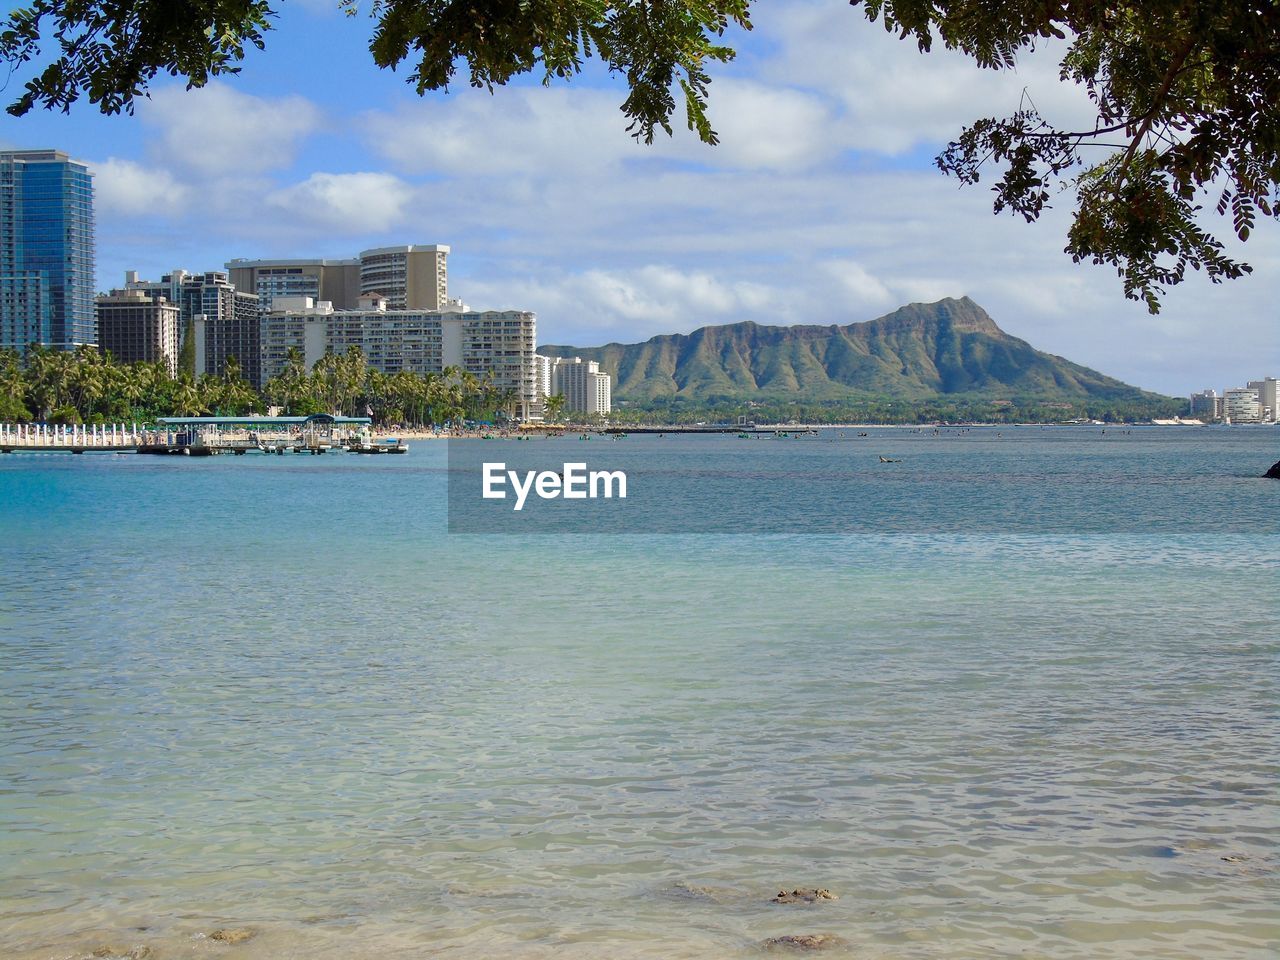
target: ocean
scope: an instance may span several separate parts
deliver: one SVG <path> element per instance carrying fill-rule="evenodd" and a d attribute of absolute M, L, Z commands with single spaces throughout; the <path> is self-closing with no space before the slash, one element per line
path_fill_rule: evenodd
<path fill-rule="evenodd" d="M 572 958 L 738 960 L 822 945 L 822 955 L 877 960 L 1269 958 L 1280 949 L 1276 886 L 1280 863 L 1280 483 L 1258 478 L 1280 455 L 1278 429 L 1097 427 L 825 430 L 816 437 L 653 436 L 525 441 L 518 449 L 554 460 L 626 461 L 633 500 L 652 478 L 713 477 L 716 497 L 671 497 L 672 523 L 608 527 L 610 502 L 594 502 L 592 525 L 450 534 L 457 461 L 511 450 L 500 441 L 413 441 L 408 456 L 171 457 L 0 455 L 0 956 L 17 960 L 77 960 L 86 956 L 175 958 Z M 701 528 L 725 490 L 747 492 Z"/>

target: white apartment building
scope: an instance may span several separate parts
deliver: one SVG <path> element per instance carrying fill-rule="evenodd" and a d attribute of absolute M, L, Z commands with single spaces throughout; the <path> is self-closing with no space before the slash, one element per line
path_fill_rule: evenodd
<path fill-rule="evenodd" d="M 552 395 L 552 380 L 553 358 L 538 354 L 535 358 L 535 383 L 537 396 L 540 400 Z"/>
<path fill-rule="evenodd" d="M 540 409 L 536 392 L 536 315 L 528 311 L 473 311 L 455 300 L 442 310 L 392 310 L 383 296 L 361 296 L 356 310 L 335 310 L 332 303 L 308 298 L 277 298 L 262 323 L 262 364 L 265 379 L 277 375 L 283 368 L 290 347 L 300 350 L 309 369 L 329 351 L 341 355 L 352 345 L 360 347 L 370 365 L 389 375 L 404 370 L 420 374 L 439 373 L 452 365 L 480 377 L 490 376 L 495 386 L 515 390 L 519 415 L 524 420 Z"/>
<path fill-rule="evenodd" d="M 565 410 L 578 413 L 606 415 L 611 411 L 611 379 L 609 374 L 600 371 L 598 362 L 574 358 L 549 358 L 551 384 L 548 395 L 561 394 L 565 396 Z"/>
<path fill-rule="evenodd" d="M 1258 423 L 1262 421 L 1262 408 L 1257 391 L 1247 387 L 1228 389 L 1224 392 L 1223 405 L 1225 419 L 1234 424 L 1245 423 Z"/>

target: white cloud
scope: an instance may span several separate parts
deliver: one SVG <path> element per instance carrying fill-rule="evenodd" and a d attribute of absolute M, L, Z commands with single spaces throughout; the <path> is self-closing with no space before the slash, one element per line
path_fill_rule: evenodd
<path fill-rule="evenodd" d="M 838 290 L 842 291 L 857 304 L 884 305 L 891 303 L 894 297 L 881 281 L 867 270 L 863 265 L 854 260 L 845 258 L 825 261 L 817 265 L 819 271 L 824 274 L 834 282 Z"/>
<path fill-rule="evenodd" d="M 830 157 L 839 147 L 829 136 L 833 115 L 825 100 L 809 92 L 732 77 L 722 77 L 713 82 L 708 111 L 709 119 L 720 141 L 716 147 L 709 148 L 688 131 L 678 130 L 673 138 L 656 140 L 652 150 L 654 159 L 678 158 L 718 169 L 794 171 L 811 167 Z M 683 118 L 678 116 L 673 123 L 673 129 Z"/>
<path fill-rule="evenodd" d="M 903 40 L 866 20 L 860 8 L 838 8 L 822 1 L 759 5 L 756 28 L 777 39 L 779 48 L 760 69 L 764 78 L 824 93 L 840 101 L 844 109 L 843 121 L 830 133 L 847 147 L 890 155 L 900 154 L 922 144 L 935 145 L 951 141 L 966 123 L 984 116 L 1006 116 L 1020 107 L 1024 91 L 1045 117 L 1056 123 L 1079 129 L 1078 124 L 1091 123 L 1094 112 L 1083 89 L 1059 81 L 1059 63 L 1066 43 L 1041 41 L 1036 51 L 1023 53 L 1015 70 L 979 70 L 971 57 L 947 50 L 938 39 L 929 54 L 920 54 L 914 39 Z"/>
<path fill-rule="evenodd" d="M 551 275 L 515 277 L 472 278 L 454 284 L 454 294 L 460 294 L 473 307 L 534 309 L 539 315 L 541 342 L 573 342 L 583 345 L 601 343 L 611 339 L 630 341 L 662 333 L 687 332 L 699 326 L 769 317 L 786 306 L 786 294 L 779 289 L 741 277 L 721 277 L 704 270 L 685 270 L 669 264 L 649 264 L 631 269 L 591 269 L 580 271 L 558 271 Z"/>
<path fill-rule="evenodd" d="M 182 165 L 207 176 L 237 176 L 290 166 L 300 141 L 319 127 L 321 114 L 314 104 L 299 95 L 270 100 L 246 94 L 219 83 L 212 83 L 203 88 L 188 91 L 177 85 L 153 90 L 149 101 L 138 108 L 142 122 L 158 130 L 159 136 L 151 151 L 158 161 Z"/>
<path fill-rule="evenodd" d="M 412 187 L 393 175 L 377 172 L 364 172 L 336 174 L 316 172 L 305 181 L 270 193 L 266 199 L 267 205 L 294 218 L 348 234 L 357 234 L 391 228 L 402 222 L 406 206 L 412 198 Z"/>
<path fill-rule="evenodd" d="M 626 132 L 626 121 L 619 109 L 623 93 L 584 86 L 500 89 L 493 95 L 470 89 L 405 106 L 394 112 L 370 112 L 364 120 L 371 146 L 405 172 L 442 173 L 463 176 L 535 176 L 608 172 L 622 165 L 642 165 L 665 161 L 691 162 L 719 169 L 789 169 L 809 166 L 830 155 L 834 149 L 826 133 L 832 115 L 822 100 L 806 92 L 726 77 L 715 80 L 710 119 L 721 141 L 712 149 L 681 128 L 670 139 L 660 132 L 651 146 L 637 143 Z M 673 129 L 683 123 L 683 114 L 673 119 Z"/>
<path fill-rule="evenodd" d="M 96 208 L 101 214 L 129 216 L 171 217 L 181 212 L 189 199 L 190 191 L 188 187 L 180 183 L 166 170 L 142 165 L 130 160 L 111 157 L 104 161 L 93 163 Z"/>
<path fill-rule="evenodd" d="M 392 113 L 372 112 L 364 119 L 371 145 L 404 171 L 449 173 L 463 176 L 542 175 L 602 168 L 628 155 L 640 157 L 643 149 L 633 143 L 624 131 L 614 94 L 585 87 L 542 89 L 505 88 L 492 95 L 468 88 L 406 106 Z"/>

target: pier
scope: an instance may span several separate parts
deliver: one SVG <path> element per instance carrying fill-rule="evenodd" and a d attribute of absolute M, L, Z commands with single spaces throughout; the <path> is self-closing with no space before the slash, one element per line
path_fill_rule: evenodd
<path fill-rule="evenodd" d="M 283 455 L 287 453 L 317 455 L 329 452 L 349 452 L 363 454 L 406 454 L 408 446 L 398 439 L 375 441 L 370 434 L 370 418 L 317 414 L 305 417 L 181 417 L 159 418 L 155 427 L 143 427 L 137 424 L 88 425 L 0 424 L 0 453 L 74 453 L 95 452 L 195 456 L 262 454 Z"/>
<path fill-rule="evenodd" d="M 135 452 L 147 438 L 147 432 L 137 424 L 118 424 L 99 425 L 38 423 L 34 424 L 0 424 L 0 453 L 29 452 L 63 452 L 77 454 L 89 452 Z"/>

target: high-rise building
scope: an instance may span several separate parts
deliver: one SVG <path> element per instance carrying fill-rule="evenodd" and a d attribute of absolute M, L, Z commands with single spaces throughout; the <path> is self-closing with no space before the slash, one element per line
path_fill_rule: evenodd
<path fill-rule="evenodd" d="M 171 377 L 177 375 L 179 343 L 180 307 L 162 294 L 153 295 L 142 289 L 114 289 L 109 294 L 97 297 L 96 306 L 99 351 L 110 354 L 117 362 L 126 363 L 159 361 L 164 363 Z"/>
<path fill-rule="evenodd" d="M 543 400 L 552 394 L 552 376 L 553 358 L 542 355 L 535 355 L 535 387 L 538 398 Z"/>
<path fill-rule="evenodd" d="M 258 294 L 262 314 L 271 312 L 275 297 L 310 297 L 317 302 L 330 302 L 336 310 L 356 310 L 360 297 L 375 294 L 386 298 L 388 310 L 443 310 L 448 304 L 447 263 L 450 246 L 418 244 L 364 250 L 356 259 L 302 259 L 262 260 L 232 259 L 226 264 L 230 281 L 240 290 Z"/>
<path fill-rule="evenodd" d="M 1246 387 L 1228 389 L 1224 391 L 1224 418 L 1233 424 L 1246 423 L 1256 423 L 1262 421 L 1262 408 L 1257 391 Z"/>
<path fill-rule="evenodd" d="M 317 301 L 328 301 L 343 309 L 355 309 L 360 294 L 361 260 L 309 259 L 256 260 L 236 259 L 226 263 L 230 281 L 238 290 L 257 294 L 262 314 L 270 313 L 275 297 L 309 297 Z"/>
<path fill-rule="evenodd" d="M 1222 405 L 1222 400 L 1212 388 L 1190 394 L 1190 416 L 1208 421 L 1220 420 L 1223 414 Z"/>
<path fill-rule="evenodd" d="M 1278 382 L 1276 378 L 1267 377 L 1258 381 L 1251 381 L 1247 383 L 1247 388 L 1255 391 L 1258 395 L 1260 406 L 1262 407 L 1261 416 L 1264 421 L 1273 422 L 1280 420 L 1280 415 L 1277 411 L 1277 392 Z"/>
<path fill-rule="evenodd" d="M 447 259 L 451 247 L 444 245 L 406 245 L 365 250 L 360 255 L 360 295 L 378 294 L 386 298 L 388 310 L 441 310 L 447 305 Z"/>
<path fill-rule="evenodd" d="M 137 271 L 125 271 L 125 290 L 143 292 L 153 297 L 164 296 L 170 303 L 181 306 L 183 284 L 190 275 L 186 270 L 175 269 L 169 274 L 163 275 L 159 281 L 152 281 L 139 279 Z M 189 321 L 191 317 L 182 317 L 183 322 Z"/>
<path fill-rule="evenodd" d="M 551 358 L 551 394 L 562 394 L 565 398 L 565 410 L 592 415 L 607 415 L 611 410 L 611 379 L 609 374 L 600 371 L 598 362 L 584 360 L 578 357 L 570 358 Z"/>
<path fill-rule="evenodd" d="M 0 346 L 23 350 L 33 342 L 64 349 L 97 342 L 94 309 L 95 242 L 92 175 L 87 166 L 56 150 L 0 151 Z"/>
<path fill-rule="evenodd" d="M 182 283 L 182 315 L 191 318 L 196 374 L 223 375 L 228 360 L 233 359 L 238 363 L 242 376 L 257 390 L 264 381 L 261 375 L 261 323 L 257 294 L 238 291 L 223 271 L 210 271 L 205 273 L 187 276 Z"/>
<path fill-rule="evenodd" d="M 521 419 L 533 415 L 537 402 L 535 378 L 536 316 L 526 311 L 473 311 L 454 300 L 446 310 L 392 310 L 383 296 L 362 296 L 356 310 L 338 310 L 329 302 L 316 302 L 309 298 L 277 298 L 262 323 L 263 380 L 279 374 L 291 347 L 301 351 L 309 369 L 327 353 L 344 354 L 352 345 L 361 348 L 369 365 L 389 375 L 402 371 L 439 374 L 450 365 L 489 380 L 496 388 L 512 390 Z"/>

